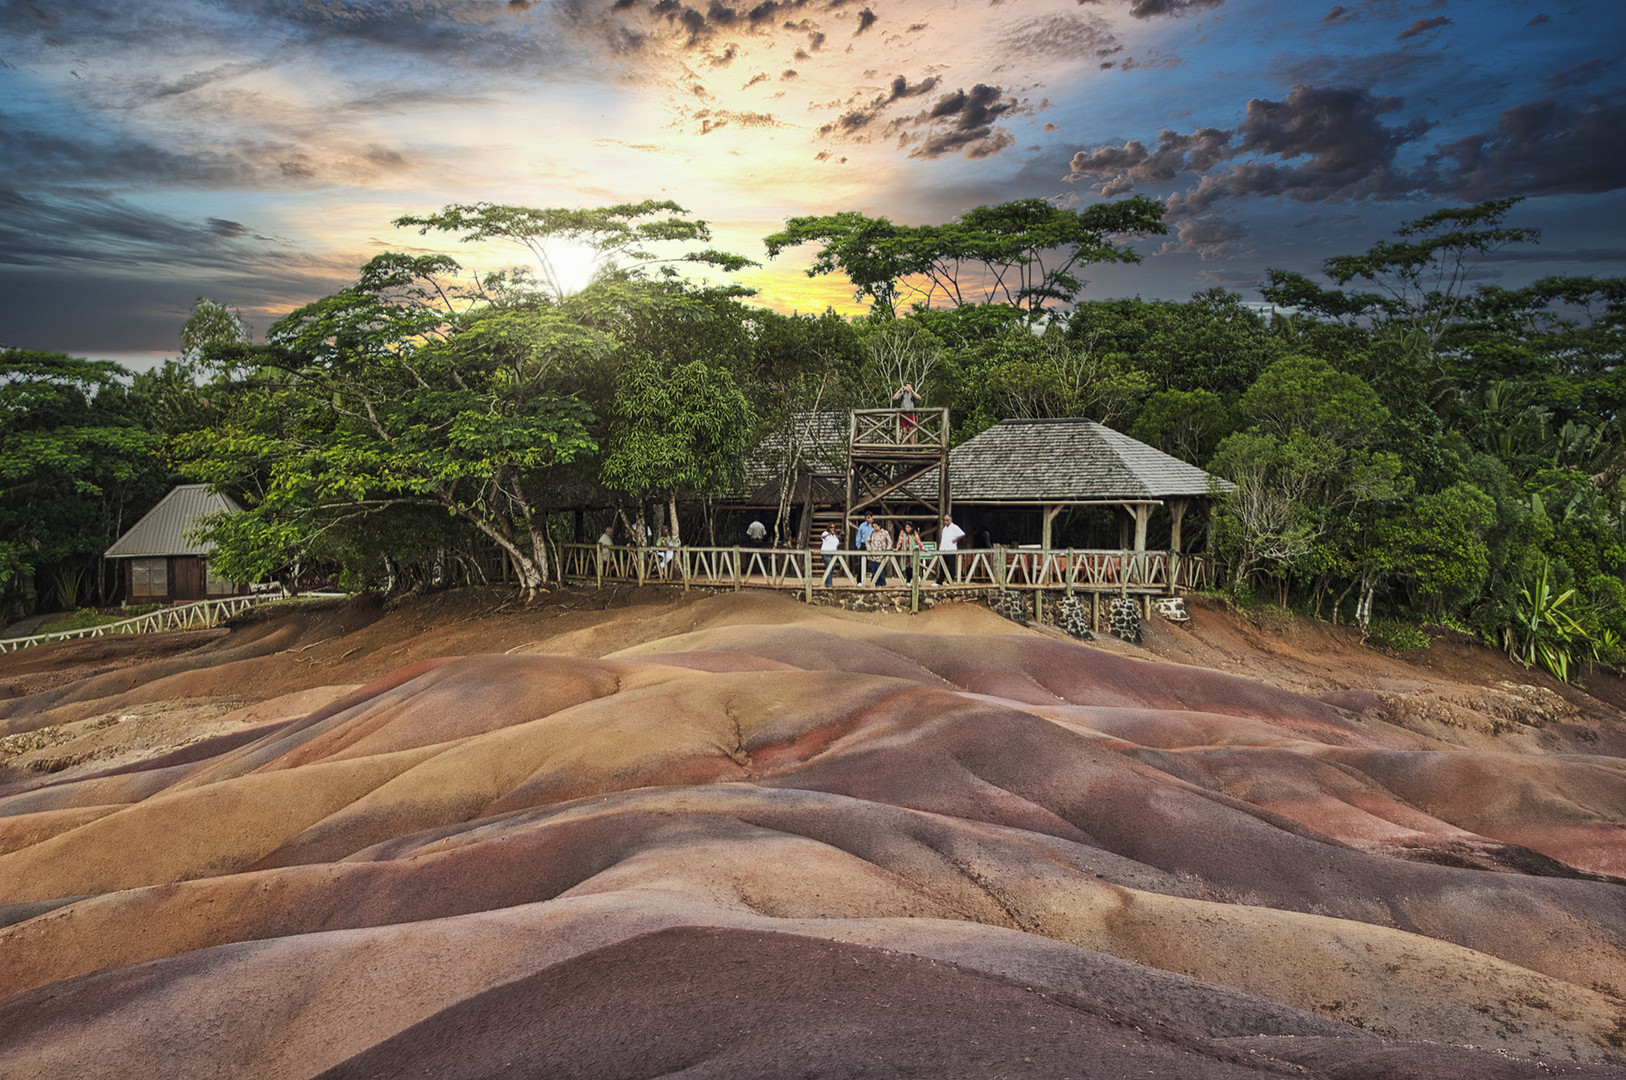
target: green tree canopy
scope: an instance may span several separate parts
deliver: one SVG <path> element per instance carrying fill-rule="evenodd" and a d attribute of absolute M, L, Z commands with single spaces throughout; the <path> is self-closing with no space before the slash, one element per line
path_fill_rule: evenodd
<path fill-rule="evenodd" d="M 809 277 L 840 271 L 850 280 L 858 297 L 868 297 L 876 314 L 893 316 L 900 298 L 913 298 L 920 307 L 1005 306 L 1034 320 L 1051 307 L 1071 305 L 1086 284 L 1075 272 L 1097 262 L 1139 262 L 1139 256 L 1117 238 L 1165 234 L 1161 204 L 1144 196 L 1092 205 L 1081 211 L 1060 207 L 1044 199 L 1029 199 L 978 208 L 945 225 L 905 226 L 854 212 L 791 218 L 782 230 L 763 239 L 770 256 L 805 243 L 820 243 Z"/>
<path fill-rule="evenodd" d="M 0 589 L 13 594 L 25 575 L 41 570 L 51 573 L 60 601 L 75 605 L 95 561 L 128 523 L 131 509 L 150 505 L 163 492 L 164 470 L 156 455 L 161 439 L 147 430 L 119 380 L 126 373 L 115 364 L 47 352 L 0 349 Z"/>

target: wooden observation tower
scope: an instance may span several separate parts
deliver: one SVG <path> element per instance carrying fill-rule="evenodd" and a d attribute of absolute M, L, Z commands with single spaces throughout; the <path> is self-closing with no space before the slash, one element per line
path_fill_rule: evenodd
<path fill-rule="evenodd" d="M 850 411 L 844 538 L 852 538 L 855 525 L 871 512 L 896 536 L 900 524 L 911 520 L 931 534 L 950 509 L 948 460 L 949 452 L 949 409 L 939 409 L 917 409 L 910 413 L 895 409 L 863 409 Z"/>

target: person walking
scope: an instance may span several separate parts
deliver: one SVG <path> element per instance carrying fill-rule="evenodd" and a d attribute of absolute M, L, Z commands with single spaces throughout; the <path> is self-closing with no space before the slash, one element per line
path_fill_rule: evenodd
<path fill-rule="evenodd" d="M 747 536 L 752 546 L 761 546 L 766 536 L 766 527 L 759 518 L 752 520 L 745 530 Z"/>

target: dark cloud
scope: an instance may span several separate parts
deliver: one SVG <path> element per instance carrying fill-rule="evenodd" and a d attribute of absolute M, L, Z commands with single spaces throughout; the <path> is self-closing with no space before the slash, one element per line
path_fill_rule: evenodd
<path fill-rule="evenodd" d="M 959 152 L 973 158 L 989 156 L 1015 143 L 1012 135 L 994 125 L 999 118 L 1017 108 L 1016 99 L 1007 97 L 1000 88 L 977 83 L 970 91 L 960 89 L 939 98 L 930 108 L 911 115 L 896 117 L 886 123 L 885 133 L 897 139 L 900 146 L 912 146 L 911 156 L 933 158 Z M 936 75 L 911 85 L 905 77 L 897 76 L 886 91 L 818 128 L 821 136 L 869 141 L 871 127 L 899 102 L 934 92 L 941 82 Z"/>
<path fill-rule="evenodd" d="M 1225 0 L 1133 0 L 1130 9 L 1131 15 L 1142 20 L 1162 16 L 1178 16 L 1205 9 L 1217 8 L 1223 4 Z"/>
<path fill-rule="evenodd" d="M 784 126 L 772 114 L 721 109 L 703 109 L 693 113 L 693 119 L 700 122 L 700 134 L 707 134 L 727 126 L 762 129 Z"/>
<path fill-rule="evenodd" d="M 231 80 L 241 75 L 273 67 L 271 60 L 260 61 L 223 64 L 208 70 L 189 73 L 171 81 L 154 83 L 145 88 L 134 87 L 132 96 L 150 100 L 187 94 L 204 87 Z"/>
<path fill-rule="evenodd" d="M 1204 128 L 1190 134 L 1183 134 L 1168 130 L 1161 132 L 1155 149 L 1148 149 L 1140 140 L 1132 140 L 1120 147 L 1104 146 L 1081 152 L 1073 158 L 1071 165 L 1072 179 L 1112 177 L 1121 190 L 1132 190 L 1133 182 L 1122 188 L 1122 183 L 1137 180 L 1166 183 L 1187 172 L 1205 172 L 1234 154 L 1231 144 L 1233 132 L 1212 128 Z"/>
<path fill-rule="evenodd" d="M 900 75 L 894 78 L 887 91 L 877 96 L 862 106 L 848 111 L 836 120 L 821 126 L 819 130 L 819 135 L 851 135 L 867 127 L 886 112 L 896 102 L 930 93 L 938 87 L 940 80 L 935 75 L 911 85 L 905 76 Z"/>
<path fill-rule="evenodd" d="M 1321 23 L 1330 25 L 1349 20 L 1351 14 L 1349 10 L 1342 6 L 1335 6 L 1322 18 Z"/>
<path fill-rule="evenodd" d="M 1415 20 L 1410 26 L 1396 37 L 1396 41 L 1404 41 L 1451 24 L 1453 20 L 1445 16 L 1437 16 L 1431 18 Z"/>
<path fill-rule="evenodd" d="M 1164 131 L 1152 148 L 1138 140 L 1080 150 L 1071 159 L 1068 180 L 1088 182 L 1103 198 L 1127 194 L 1144 185 L 1164 190 L 1170 222 L 1178 228 L 1174 249 L 1232 253 L 1241 237 L 1216 225 L 1215 211 L 1253 198 L 1268 197 L 1327 204 L 1443 195 L 1469 202 L 1515 195 L 1593 194 L 1626 188 L 1626 105 L 1596 100 L 1539 99 L 1503 111 L 1496 129 L 1425 149 L 1418 145 L 1432 127 L 1419 117 L 1399 124 L 1385 121 L 1402 107 L 1398 98 L 1374 96 L 1364 89 L 1333 89 L 1297 86 L 1282 101 L 1250 100 L 1243 121 L 1234 129 L 1203 128 L 1189 133 Z M 1414 154 L 1409 168 L 1399 161 L 1403 150 Z"/>
<path fill-rule="evenodd" d="M 1249 230 L 1239 222 L 1218 216 L 1205 215 L 1185 218 L 1176 223 L 1174 239 L 1165 242 L 1158 248 L 1158 254 L 1195 253 L 1205 261 L 1237 255 L 1244 249 Z"/>
<path fill-rule="evenodd" d="M 1177 249 L 1231 253 L 1242 236 L 1221 229 L 1210 215 L 1216 208 L 1256 197 L 1283 197 L 1306 203 L 1400 198 L 1416 190 L 1417 180 L 1395 164 L 1398 149 L 1420 138 L 1429 128 L 1421 119 L 1387 127 L 1381 118 L 1400 109 L 1399 99 L 1374 97 L 1364 89 L 1326 89 L 1298 85 L 1282 101 L 1250 100 L 1242 123 L 1234 129 L 1203 128 L 1188 134 L 1163 131 L 1154 150 L 1137 141 L 1081 151 L 1073 157 L 1068 179 L 1089 181 L 1105 197 L 1128 194 L 1143 182 L 1165 187 L 1184 176 L 1197 175 L 1197 184 L 1167 196 L 1168 215 L 1178 230 Z M 1185 222 L 1206 221 L 1202 226 L 1185 227 Z"/>
<path fill-rule="evenodd" d="M 970 91 L 958 90 L 942 98 L 930 109 L 916 117 L 914 122 L 925 130 L 909 156 L 930 159 L 957 153 L 973 159 L 991 156 L 1014 144 L 1014 137 L 1008 132 L 995 126 L 996 121 L 1017 108 L 1017 102 L 999 87 L 976 83 Z M 894 128 L 907 128 L 905 121 L 894 121 Z M 905 131 L 912 141 L 913 133 Z"/>
<path fill-rule="evenodd" d="M 1560 90 L 1592 83 L 1616 66 L 1618 59 L 1609 60 L 1596 58 L 1557 73 L 1546 80 L 1548 86 L 1555 90 Z"/>
<path fill-rule="evenodd" d="M 1433 191 L 1472 201 L 1511 195 L 1590 194 L 1626 188 L 1626 104 L 1594 102 L 1576 105 L 1549 98 L 1522 104 L 1503 111 L 1496 131 L 1462 138 L 1440 148 L 1439 157 L 1431 164 L 1440 171 L 1430 187 Z"/>
<path fill-rule="evenodd" d="M 196 222 L 155 211 L 87 189 L 69 189 L 46 196 L 29 194 L 12 187 L 0 187 L 0 264 L 15 266 L 61 266 L 77 263 L 128 270 L 150 263 L 216 270 L 246 270 L 255 260 L 278 254 L 267 248 L 267 240 L 239 222 L 212 217 Z"/>
<path fill-rule="evenodd" d="M 864 33 L 874 25 L 878 17 L 870 8 L 867 7 L 860 10 L 858 14 L 858 26 L 854 33 L 854 36 Z"/>
<path fill-rule="evenodd" d="M 1538 26 L 1551 22 L 1550 17 L 1545 13 L 1539 13 L 1526 24 L 1526 28 Z"/>

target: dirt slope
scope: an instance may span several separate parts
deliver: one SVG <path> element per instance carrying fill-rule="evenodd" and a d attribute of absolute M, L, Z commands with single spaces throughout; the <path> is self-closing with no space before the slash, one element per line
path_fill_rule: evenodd
<path fill-rule="evenodd" d="M 448 594 L 387 608 L 362 601 L 259 614 L 225 631 L 65 643 L 0 658 L 0 1065 L 8 1077 L 735 1076 L 1129 1076 L 1503 1077 L 1626 1075 L 1626 732 L 1618 685 L 1593 675 L 1589 692 L 1558 686 L 1461 642 L 1400 658 L 1371 650 L 1337 629 L 1279 619 L 1266 624 L 1198 603 L 1189 624 L 1152 623 L 1145 644 L 1081 643 L 956 603 L 917 616 L 853 614 L 759 594 L 691 595 L 643 590 L 561 594 L 529 609 L 494 594 Z"/>

